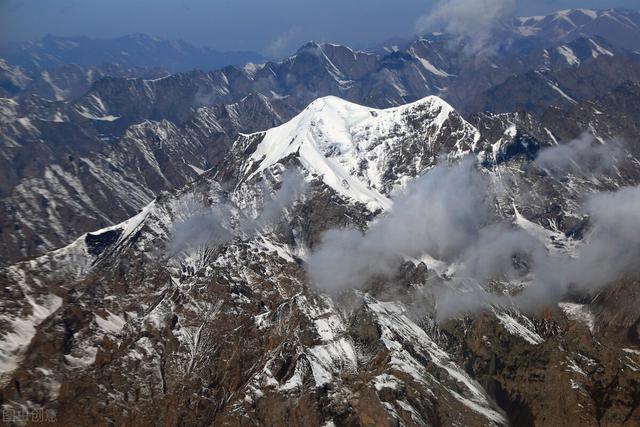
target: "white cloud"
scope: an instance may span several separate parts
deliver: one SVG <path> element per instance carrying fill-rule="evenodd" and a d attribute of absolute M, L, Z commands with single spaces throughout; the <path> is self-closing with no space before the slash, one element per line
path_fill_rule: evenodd
<path fill-rule="evenodd" d="M 290 27 L 286 32 L 280 35 L 267 46 L 264 50 L 265 54 L 271 57 L 278 57 L 289 54 L 293 44 L 296 40 L 300 31 L 295 27 Z"/>
<path fill-rule="evenodd" d="M 469 54 L 490 53 L 495 47 L 496 41 L 494 37 L 501 24 L 514 16 L 516 7 L 516 0 L 439 0 L 429 13 L 419 18 L 416 24 L 416 29 L 419 34 L 429 31 L 443 31 L 454 37 L 455 42 L 464 43 Z"/>

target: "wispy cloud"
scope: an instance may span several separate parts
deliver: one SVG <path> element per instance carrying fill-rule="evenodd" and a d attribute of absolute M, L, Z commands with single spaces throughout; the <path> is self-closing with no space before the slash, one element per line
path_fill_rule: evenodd
<path fill-rule="evenodd" d="M 623 140 L 615 139 L 604 143 L 597 141 L 590 133 L 584 133 L 580 137 L 565 144 L 555 146 L 542 151 L 534 162 L 535 165 L 553 175 L 571 173 L 579 175 L 599 175 L 612 170 L 624 159 Z"/>
<path fill-rule="evenodd" d="M 313 283 L 327 291 L 336 292 L 344 289 L 366 287 L 372 279 L 392 277 L 404 261 L 428 256 L 454 267 L 454 276 L 449 278 L 447 289 L 431 289 L 437 296 L 437 315 L 442 318 L 483 308 L 490 304 L 514 304 L 524 310 L 536 310 L 559 301 L 571 291 L 590 293 L 629 273 L 640 273 L 640 187 L 623 188 L 618 191 L 593 194 L 586 198 L 582 213 L 589 218 L 589 231 L 576 252 L 571 255 L 551 253 L 539 237 L 494 214 L 493 203 L 497 193 L 487 176 L 470 157 L 454 165 L 439 165 L 412 184 L 394 202 L 394 209 L 378 220 L 364 233 L 357 230 L 332 230 L 326 233 L 318 250 L 308 258 L 308 273 Z M 619 145 L 615 143 L 601 145 L 586 135 L 578 140 L 542 151 L 534 165 L 551 168 L 557 173 L 589 165 L 602 173 L 611 170 L 622 157 Z M 530 283 L 521 291 L 509 296 L 490 291 L 493 280 Z"/>
<path fill-rule="evenodd" d="M 374 277 L 392 275 L 406 257 L 419 257 L 428 253 L 436 258 L 452 262 L 479 236 L 480 231 L 488 222 L 490 216 L 487 196 L 488 182 L 485 176 L 480 172 L 472 159 L 468 158 L 456 166 L 439 165 L 412 184 L 395 200 L 393 210 L 372 225 L 366 233 L 355 230 L 332 230 L 325 234 L 319 249 L 308 258 L 308 271 L 313 282 L 324 290 L 335 291 L 351 287 L 361 287 Z"/>
<path fill-rule="evenodd" d="M 424 33 L 428 31 L 443 31 L 453 37 L 455 42 L 462 43 L 469 54 L 480 54 L 489 53 L 494 50 L 497 42 L 495 38 L 496 32 L 505 21 L 514 16 L 516 8 L 516 0 L 440 0 L 435 4 L 430 12 L 417 20 L 416 29 L 418 33 Z"/>
<path fill-rule="evenodd" d="M 264 52 L 267 56 L 271 57 L 276 58 L 289 54 L 293 47 L 293 44 L 296 40 L 300 32 L 298 28 L 292 25 L 286 32 L 281 34 L 275 39 L 265 47 Z"/>
<path fill-rule="evenodd" d="M 195 194 L 190 192 L 175 201 L 172 209 L 174 217 L 169 245 L 169 254 L 173 255 L 186 251 L 214 247 L 225 243 L 239 236 L 253 234 L 260 231 L 269 231 L 277 222 L 283 212 L 294 204 L 306 192 L 306 183 L 303 176 L 296 170 L 285 169 L 279 178 L 280 184 L 279 188 L 271 193 L 266 185 L 262 190 L 266 195 L 261 204 L 261 208 L 256 217 L 242 215 L 231 202 L 220 201 L 210 204 Z"/>

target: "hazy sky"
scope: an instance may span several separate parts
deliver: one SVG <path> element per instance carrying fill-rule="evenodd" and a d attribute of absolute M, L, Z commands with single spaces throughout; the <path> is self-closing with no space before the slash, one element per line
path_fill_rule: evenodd
<path fill-rule="evenodd" d="M 68 36 L 73 35 L 86 35 L 96 38 L 108 38 L 139 32 L 170 39 L 182 39 L 198 45 L 206 45 L 222 50 L 254 50 L 269 54 L 289 53 L 306 40 L 329 41 L 359 46 L 368 46 L 395 36 L 409 36 L 415 32 L 417 19 L 428 12 L 435 0 L 0 0 L 0 41 L 11 41 L 33 39 L 49 34 Z M 518 14 L 539 14 L 570 7 L 623 7 L 640 9 L 639 0 L 519 0 Z"/>

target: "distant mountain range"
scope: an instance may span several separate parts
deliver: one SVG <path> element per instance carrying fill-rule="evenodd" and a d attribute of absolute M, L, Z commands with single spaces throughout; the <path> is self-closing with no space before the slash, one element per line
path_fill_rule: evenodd
<path fill-rule="evenodd" d="M 74 100 L 85 94 L 94 82 L 104 77 L 139 78 L 152 79 L 170 75 L 167 71 L 157 68 L 132 67 L 128 68 L 118 64 L 106 63 L 99 66 L 84 67 L 76 64 L 69 64 L 43 69 L 27 69 L 11 64 L 0 58 L 0 97 L 22 97 L 32 95 L 36 95 L 45 99 L 59 101 Z"/>
<path fill-rule="evenodd" d="M 609 9 L 603 10 L 578 8 L 558 11 L 548 15 L 519 17 L 503 22 L 494 29 L 487 42 L 495 47 L 499 54 L 503 54 L 509 51 L 524 51 L 547 47 L 560 43 L 567 43 L 579 38 L 590 37 L 602 37 L 618 47 L 633 51 L 640 48 L 638 37 L 640 33 L 640 12 L 626 9 Z M 404 50 L 414 39 L 398 37 L 393 37 L 366 50 L 378 51 Z M 432 41 L 441 41 L 459 39 L 456 35 L 441 31 L 436 31 L 420 35 L 420 37 Z"/>
<path fill-rule="evenodd" d="M 614 45 L 629 50 L 640 50 L 640 12 L 626 9 L 610 9 L 604 10 L 582 9 L 569 9 L 556 12 L 546 16 L 521 17 L 516 19 L 507 29 L 515 34 L 527 38 L 535 38 L 551 42 L 569 42 L 582 37 L 590 37 L 597 36 L 605 38 Z"/>
<path fill-rule="evenodd" d="M 230 65 L 242 65 L 249 62 L 263 62 L 262 56 L 255 52 L 238 51 L 234 52 L 220 52 L 207 47 L 197 47 L 183 41 L 168 41 L 142 34 L 133 34 L 113 39 L 100 40 L 87 37 L 60 37 L 49 35 L 40 40 L 0 45 L 0 57 L 5 58 L 8 62 L 26 69 L 48 69 L 72 64 L 87 67 L 103 66 L 105 63 L 118 64 L 126 68 L 158 68 L 171 72 L 189 71 L 194 69 L 211 70 Z"/>

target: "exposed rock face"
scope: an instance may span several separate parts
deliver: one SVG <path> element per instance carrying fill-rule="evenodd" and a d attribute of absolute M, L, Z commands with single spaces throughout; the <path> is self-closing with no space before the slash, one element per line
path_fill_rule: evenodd
<path fill-rule="evenodd" d="M 246 97 L 242 102 L 219 108 L 201 108 L 187 121 L 178 126 L 167 120 L 142 122 L 128 126 L 120 124 L 121 118 L 100 111 L 84 109 L 77 104 L 47 101 L 34 97 L 17 102 L 9 99 L 1 100 L 3 116 L 0 126 L 3 136 L 0 189 L 0 210 L 3 214 L 0 223 L 0 260 L 4 263 L 59 247 L 84 231 L 107 226 L 133 215 L 152 200 L 159 192 L 184 185 L 221 160 L 230 145 L 236 132 L 267 128 L 280 121 L 277 110 L 263 97 Z"/>
<path fill-rule="evenodd" d="M 30 79 L 20 68 L 7 63 L 5 60 L 0 60 L 0 95 L 3 97 L 8 97 L 13 96 L 23 90 L 28 84 Z"/>
<path fill-rule="evenodd" d="M 1 403 L 7 408 L 55 408 L 59 424 L 100 424 L 327 425 L 623 425 L 638 424 L 639 364 L 637 294 L 635 279 L 621 280 L 592 298 L 575 295 L 537 315 L 525 315 L 510 307 L 494 306 L 477 315 L 436 323 L 432 294 L 450 285 L 449 278 L 421 260 L 406 260 L 394 277 L 375 279 L 363 289 L 330 296 L 313 287 L 304 270 L 305 260 L 324 230 L 346 226 L 365 229 L 391 208 L 392 193 L 434 165 L 439 154 L 453 159 L 469 153 L 483 161 L 485 174 L 498 181 L 510 171 L 520 171 L 531 187 L 529 198 L 519 198 L 518 187 L 509 187 L 510 198 L 496 201 L 496 214 L 542 236 L 554 236 L 562 251 L 581 241 L 568 233 L 569 225 L 553 218 L 575 216 L 576 183 L 593 190 L 640 183 L 639 177 L 611 174 L 599 182 L 559 180 L 536 170 L 523 144 L 549 145 L 556 130 L 537 140 L 538 121 L 523 115 L 482 116 L 469 123 L 444 101 L 434 98 L 388 110 L 375 110 L 330 97 L 318 100 L 283 126 L 238 138 L 223 161 L 179 191 L 164 192 L 137 215 L 124 223 L 82 236 L 71 245 L 38 258 L 2 269 L 2 377 Z M 176 223 L 199 217 L 198 206 L 226 212 L 220 219 L 229 232 L 216 234 L 202 244 L 175 250 Z M 249 228 L 285 182 L 286 170 L 297 169 L 307 183 L 307 191 L 267 224 Z M 632 149 L 626 161 L 637 161 Z M 543 209 L 558 202 L 560 209 Z"/>

